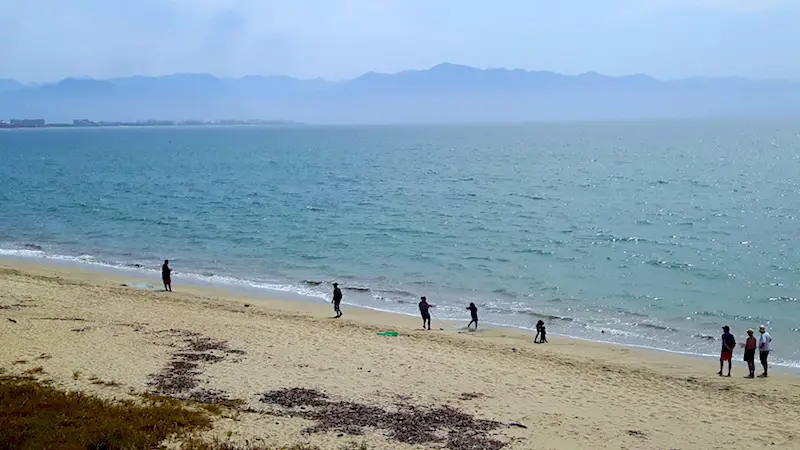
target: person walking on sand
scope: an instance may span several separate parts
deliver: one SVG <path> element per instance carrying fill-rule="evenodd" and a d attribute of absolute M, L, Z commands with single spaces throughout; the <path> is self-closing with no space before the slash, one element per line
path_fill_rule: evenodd
<path fill-rule="evenodd" d="M 748 365 L 749 371 L 749 375 L 745 378 L 754 378 L 755 368 L 754 358 L 757 346 L 757 340 L 753 335 L 754 331 L 751 329 L 747 329 L 747 338 L 744 347 L 744 360 Z"/>
<path fill-rule="evenodd" d="M 169 260 L 165 260 L 162 266 L 162 279 L 165 289 L 165 291 L 172 292 L 171 283 L 171 274 L 172 270 L 169 266 Z"/>
<path fill-rule="evenodd" d="M 431 317 L 429 309 L 435 307 L 435 305 L 429 304 L 426 297 L 422 296 L 420 301 L 418 305 L 423 322 L 423 330 L 425 329 L 430 330 Z"/>
<path fill-rule="evenodd" d="M 336 318 L 342 317 L 342 312 L 340 308 L 340 304 L 342 299 L 342 293 L 339 287 L 338 288 L 338 283 L 333 283 L 334 290 L 333 291 L 333 295 L 332 302 L 334 307 L 335 317 Z"/>
<path fill-rule="evenodd" d="M 718 373 L 719 376 L 723 376 L 723 370 L 724 362 L 728 361 L 728 371 L 727 376 L 730 377 L 731 375 L 733 348 L 734 350 L 736 344 L 734 336 L 730 333 L 730 329 L 727 325 L 722 327 L 723 331 L 722 338 L 722 346 L 720 360 L 720 369 Z"/>
<path fill-rule="evenodd" d="M 768 364 L 767 360 L 770 352 L 771 352 L 771 342 L 772 340 L 770 334 L 766 330 L 765 325 L 760 325 L 759 329 L 760 337 L 758 342 L 759 354 L 761 363 L 763 367 L 764 371 L 759 377 L 766 378 L 768 375 Z"/>
<path fill-rule="evenodd" d="M 478 321 L 477 308 L 476 306 L 472 301 L 466 309 L 470 311 L 471 317 L 471 321 L 468 325 L 467 328 L 468 330 L 473 323 L 475 324 L 475 330 L 477 330 L 478 326 Z"/>
<path fill-rule="evenodd" d="M 539 329 L 539 344 L 545 343 L 549 343 L 548 342 L 546 338 L 546 327 L 544 323 L 543 321 Z"/>
<path fill-rule="evenodd" d="M 542 328 L 544 327 L 544 323 L 543 320 L 539 320 L 536 325 L 536 335 L 534 339 L 534 343 L 540 343 L 539 339 L 541 334 L 542 334 Z"/>

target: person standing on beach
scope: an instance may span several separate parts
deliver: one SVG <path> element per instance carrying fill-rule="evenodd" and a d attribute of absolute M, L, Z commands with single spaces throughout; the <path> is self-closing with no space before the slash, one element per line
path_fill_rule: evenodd
<path fill-rule="evenodd" d="M 435 305 L 429 304 L 425 296 L 422 296 L 420 301 L 418 305 L 421 315 L 423 322 L 423 329 L 430 330 L 431 315 L 429 309 L 435 307 Z"/>
<path fill-rule="evenodd" d="M 169 266 L 169 260 L 165 260 L 162 266 L 162 280 L 164 284 L 165 291 L 172 292 L 171 283 L 171 274 L 172 270 Z"/>
<path fill-rule="evenodd" d="M 765 325 L 760 325 L 759 330 L 761 336 L 760 337 L 758 343 L 759 352 L 761 364 L 762 364 L 764 371 L 759 377 L 766 378 L 768 375 L 768 365 L 767 361 L 769 354 L 771 350 L 771 337 L 767 331 Z"/>
<path fill-rule="evenodd" d="M 334 311 L 336 315 L 335 317 L 338 318 L 342 316 L 342 311 L 341 313 L 340 305 L 342 298 L 342 293 L 339 287 L 338 288 L 338 283 L 333 283 L 334 290 L 333 291 L 333 297 L 332 302 L 334 307 Z"/>
<path fill-rule="evenodd" d="M 754 378 L 755 368 L 754 358 L 757 346 L 757 340 L 753 335 L 754 331 L 751 329 L 747 329 L 747 337 L 744 348 L 744 360 L 748 365 L 749 370 L 749 374 L 746 378 Z"/>
<path fill-rule="evenodd" d="M 730 333 L 730 329 L 727 325 L 722 327 L 723 331 L 722 338 L 722 346 L 720 360 L 720 369 L 718 373 L 719 376 L 723 376 L 723 370 L 724 362 L 728 361 L 728 371 L 727 376 L 730 377 L 731 375 L 733 348 L 734 350 L 736 344 L 734 336 Z"/>
<path fill-rule="evenodd" d="M 534 343 L 540 343 L 539 339 L 541 334 L 542 334 L 542 328 L 544 327 L 544 323 L 543 320 L 539 320 L 536 325 L 536 335 L 534 339 Z"/>
<path fill-rule="evenodd" d="M 468 324 L 467 329 L 469 329 L 473 322 L 475 324 L 475 328 L 477 331 L 478 325 L 478 321 L 477 308 L 476 306 L 472 301 L 467 309 L 468 311 L 469 309 L 471 316 L 471 322 Z"/>

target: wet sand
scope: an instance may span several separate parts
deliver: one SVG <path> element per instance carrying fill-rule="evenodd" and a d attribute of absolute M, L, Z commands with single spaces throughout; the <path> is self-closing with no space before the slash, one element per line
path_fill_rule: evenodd
<path fill-rule="evenodd" d="M 631 449 L 800 448 L 800 376 L 778 372 L 768 379 L 743 379 L 746 369 L 735 366 L 733 378 L 716 377 L 716 363 L 697 358 L 566 339 L 550 335 L 550 344 L 534 345 L 530 335 L 509 330 L 462 331 L 463 324 L 447 324 L 446 330 L 421 331 L 419 319 L 344 306 L 344 318 L 333 319 L 330 305 L 249 297 L 220 290 L 183 286 L 176 276 L 174 293 L 146 291 L 121 284 L 143 281 L 159 287 L 158 281 L 31 262 L 0 260 L 0 367 L 14 374 L 42 366 L 41 379 L 52 379 L 60 387 L 119 399 L 146 392 L 233 405 L 204 437 L 274 446 L 309 443 L 332 449 L 347 443 L 367 443 L 371 449 L 466 448 L 468 444 L 502 442 L 506 449 Z M 432 431 L 438 442 L 405 443 L 402 434 L 386 427 L 405 410 L 399 405 L 412 405 L 420 418 L 430 408 L 450 407 L 465 413 L 457 433 L 442 425 Z M 301 388 L 328 394 L 322 405 L 287 408 L 262 401 L 264 392 Z M 339 417 L 343 429 L 319 427 L 316 433 L 303 431 L 321 423 L 306 412 L 324 409 Z M 353 416 L 366 417 L 374 412 L 385 419 L 362 427 Z M 399 331 L 398 337 L 377 336 L 377 331 Z"/>

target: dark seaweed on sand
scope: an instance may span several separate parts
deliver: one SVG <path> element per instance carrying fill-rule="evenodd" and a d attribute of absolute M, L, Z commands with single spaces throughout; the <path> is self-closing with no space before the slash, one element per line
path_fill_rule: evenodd
<path fill-rule="evenodd" d="M 195 390 L 199 385 L 203 368 L 211 364 L 219 363 L 231 355 L 245 355 L 244 351 L 230 348 L 229 344 L 225 341 L 210 338 L 197 333 L 184 330 L 169 329 L 159 331 L 154 333 L 182 338 L 182 346 L 173 354 L 171 359 L 159 373 L 152 375 L 149 384 L 155 394 L 181 398 L 187 398 L 201 403 L 228 406 L 234 406 L 236 402 L 228 398 L 227 394 L 221 391 L 208 390 L 204 389 Z"/>
<path fill-rule="evenodd" d="M 413 445 L 440 444 L 445 448 L 452 450 L 498 450 L 504 447 L 505 443 L 491 437 L 489 433 L 503 426 L 499 421 L 481 420 L 448 406 L 429 408 L 407 405 L 397 405 L 397 410 L 391 411 L 380 407 L 345 401 L 331 401 L 326 394 L 312 389 L 293 388 L 270 391 L 262 395 L 261 402 L 283 407 L 282 411 L 269 413 L 275 415 L 302 418 L 316 423 L 304 431 L 308 433 L 336 432 L 351 435 L 363 435 L 367 429 L 385 429 L 387 437 L 393 440 Z"/>

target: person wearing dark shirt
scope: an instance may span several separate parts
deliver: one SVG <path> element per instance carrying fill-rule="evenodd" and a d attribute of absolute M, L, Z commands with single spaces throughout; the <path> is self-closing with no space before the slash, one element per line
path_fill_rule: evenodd
<path fill-rule="evenodd" d="M 340 304 L 342 299 L 342 293 L 339 287 L 338 288 L 338 283 L 333 283 L 334 290 L 333 293 L 333 297 L 332 302 L 334 307 L 334 311 L 336 315 L 335 317 L 338 318 L 342 316 L 342 312 L 340 308 Z"/>
<path fill-rule="evenodd" d="M 751 329 L 747 329 L 747 339 L 744 348 L 744 361 L 747 362 L 749 370 L 749 375 L 745 378 L 755 378 L 755 365 L 754 360 L 755 354 L 757 347 L 757 339 L 753 336 L 754 331 Z"/>
<path fill-rule="evenodd" d="M 539 343 L 548 343 L 547 339 L 546 338 L 546 327 L 544 323 L 542 323 L 539 331 L 540 335 L 539 339 Z"/>
<path fill-rule="evenodd" d="M 540 343 L 540 336 L 544 337 L 542 333 L 542 330 L 544 326 L 544 322 L 541 320 L 539 320 L 536 325 L 536 335 L 534 339 L 534 343 Z"/>
<path fill-rule="evenodd" d="M 423 329 L 430 330 L 431 315 L 429 309 L 435 307 L 435 305 L 429 304 L 425 296 L 422 296 L 420 301 L 418 305 L 423 321 Z"/>
<path fill-rule="evenodd" d="M 722 338 L 722 346 L 720 360 L 720 368 L 718 375 L 723 376 L 724 361 L 728 361 L 728 371 L 727 376 L 730 377 L 731 375 L 732 358 L 733 350 L 736 344 L 734 336 L 730 333 L 730 329 L 727 325 L 722 327 L 723 331 Z"/>
<path fill-rule="evenodd" d="M 171 283 L 171 274 L 172 270 L 169 266 L 169 260 L 165 260 L 162 266 L 162 280 L 166 291 L 172 292 Z"/>
<path fill-rule="evenodd" d="M 468 308 L 465 308 L 470 311 L 471 317 L 471 322 L 468 324 L 467 329 L 469 329 L 474 322 L 476 331 L 478 327 L 478 321 L 477 308 L 475 304 L 471 302 Z"/>

